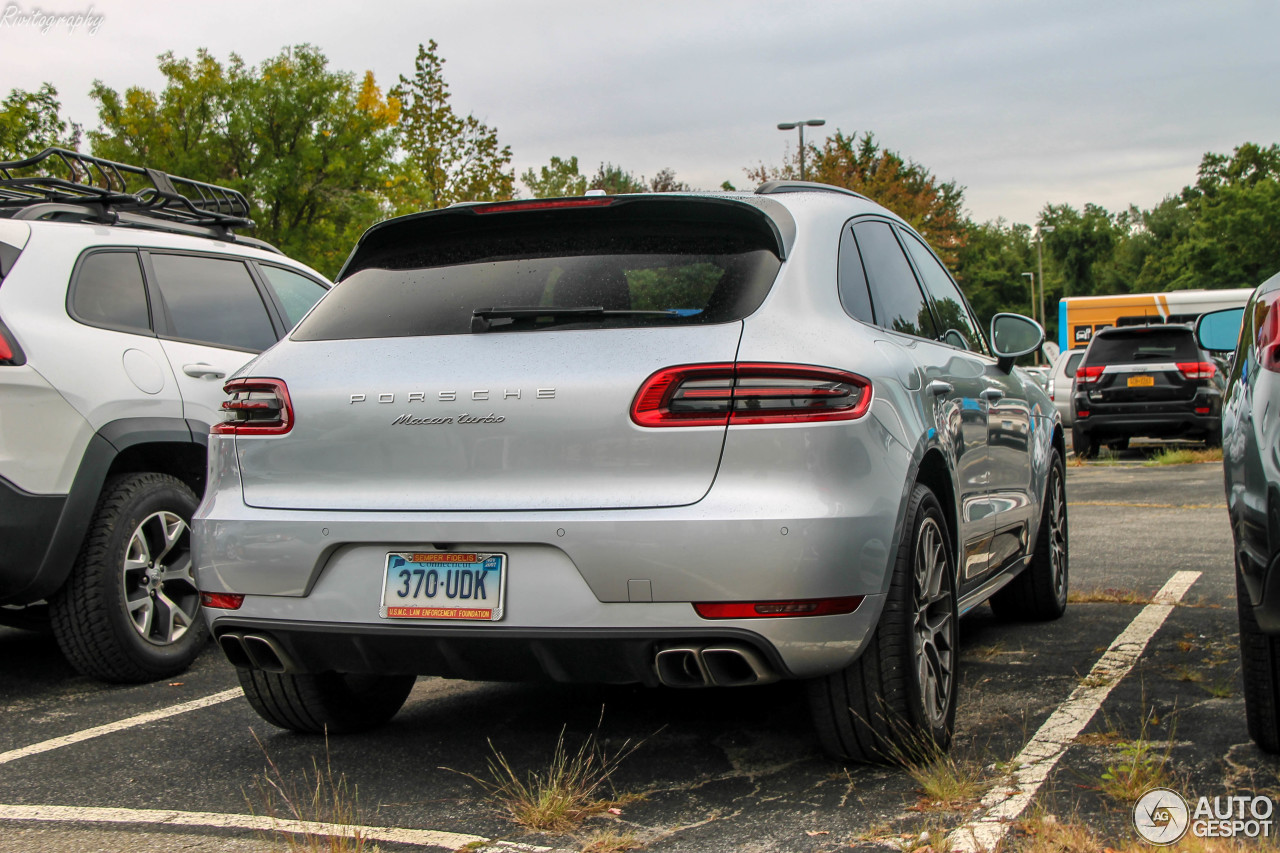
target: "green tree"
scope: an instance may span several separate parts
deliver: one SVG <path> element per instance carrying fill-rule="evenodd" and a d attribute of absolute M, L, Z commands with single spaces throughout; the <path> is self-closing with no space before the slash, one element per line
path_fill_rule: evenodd
<path fill-rule="evenodd" d="M 397 136 L 405 157 L 398 167 L 392 202 L 398 212 L 440 208 L 459 201 L 511 199 L 514 195 L 515 172 L 510 169 L 512 154 L 509 146 L 500 146 L 497 131 L 470 114 L 464 117 L 457 115 L 450 103 L 451 94 L 443 75 L 443 59 L 437 53 L 437 43 L 432 39 L 425 48 L 420 43 L 413 78 L 399 77 L 399 83 L 389 94 L 402 104 Z"/>
<path fill-rule="evenodd" d="M 1104 274 L 1104 268 L 1112 259 L 1112 255 L 1123 228 L 1117 226 L 1112 216 L 1105 208 L 1089 203 L 1080 212 L 1068 205 L 1047 205 L 1041 214 L 1040 224 L 1054 228 L 1044 239 L 1044 252 L 1055 260 L 1063 280 L 1063 296 L 1079 296 L 1110 292 L 1102 286 L 1108 281 L 1115 282 Z"/>
<path fill-rule="evenodd" d="M 351 73 L 330 70 L 323 54 L 313 46 L 300 44 L 252 68 L 233 53 L 225 66 L 204 49 L 192 60 L 165 53 L 158 59 L 167 84 L 159 94 L 136 86 L 120 94 L 98 80 L 90 93 L 98 104 L 101 129 L 89 134 L 95 154 L 233 187 L 248 195 L 259 236 L 332 277 L 361 231 L 387 212 L 380 194 L 388 184 L 398 103 L 382 96 L 370 71 L 359 80 Z"/>
<path fill-rule="evenodd" d="M 535 198 L 557 198 L 583 195 L 587 188 L 587 178 L 579 173 L 578 157 L 572 156 L 567 161 L 553 155 L 548 165 L 541 166 L 538 172 L 531 168 L 522 173 L 521 180 L 528 188 Z"/>
<path fill-rule="evenodd" d="M 1209 152 L 1202 159 L 1196 184 L 1183 189 L 1180 202 L 1165 201 L 1167 205 L 1180 207 L 1185 227 L 1161 255 L 1150 260 L 1151 279 L 1158 273 L 1166 280 L 1165 289 L 1253 287 L 1280 269 L 1280 145 L 1265 147 L 1245 142 L 1229 156 Z"/>
<path fill-rule="evenodd" d="M 57 89 L 50 83 L 45 82 L 34 93 L 14 88 L 0 105 L 0 161 L 24 159 L 48 147 L 78 149 L 81 139 L 81 127 L 62 118 Z"/>
<path fill-rule="evenodd" d="M 963 210 L 963 188 L 954 182 L 942 182 L 925 167 L 879 145 L 872 133 L 844 135 L 839 129 L 820 145 L 806 144 L 806 179 L 847 188 L 863 194 L 902 217 L 924 237 L 949 267 L 955 266 L 967 235 Z M 748 177 L 758 182 L 797 179 L 799 175 L 799 151 L 779 167 L 761 165 L 746 170 Z"/>
<path fill-rule="evenodd" d="M 622 168 L 611 163 L 601 163 L 597 170 L 588 183 L 588 189 L 603 190 L 609 195 L 644 193 L 649 191 L 649 187 L 643 177 L 638 177 Z"/>
<path fill-rule="evenodd" d="M 956 278 L 985 329 L 995 314 L 1010 311 L 1030 316 L 1033 312 L 1030 282 L 1022 273 L 1036 271 L 1036 255 L 1030 226 L 1019 224 L 1010 225 L 1002 219 L 982 224 L 965 221 L 966 234 L 957 256 Z M 1033 311 L 1038 314 L 1038 301 Z"/>

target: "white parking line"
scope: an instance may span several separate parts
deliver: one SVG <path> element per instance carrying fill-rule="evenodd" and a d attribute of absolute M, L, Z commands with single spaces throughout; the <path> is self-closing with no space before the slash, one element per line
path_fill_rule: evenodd
<path fill-rule="evenodd" d="M 272 832 L 308 833 L 321 836 L 354 838 L 357 834 L 365 840 L 458 850 L 466 845 L 478 845 L 486 849 L 500 849 L 523 853 L 544 853 L 552 848 L 502 841 L 494 841 L 478 836 L 446 832 L 385 827 L 339 825 L 288 820 L 275 820 L 266 816 L 157 810 L 94 808 L 42 805 L 0 805 L 0 820 L 49 822 L 127 824 L 157 826 L 180 826 L 210 829 L 233 829 Z"/>
<path fill-rule="evenodd" d="M 1002 786 L 982 799 L 982 815 L 953 831 L 948 839 L 951 852 L 970 853 L 992 850 L 1007 833 L 1013 822 L 1025 810 L 1067 749 L 1100 708 L 1112 689 L 1125 677 L 1140 658 L 1150 640 L 1201 573 L 1183 571 L 1175 574 L 1110 646 L 1084 680 L 1054 712 L 1015 759 L 1016 770 L 1012 775 L 1012 786 Z"/>
<path fill-rule="evenodd" d="M 25 757 L 42 753 L 102 736 L 225 702 L 243 694 L 238 687 L 198 699 L 84 730 L 65 736 L 48 740 L 29 746 L 11 750 L 0 754 L 0 765 Z"/>

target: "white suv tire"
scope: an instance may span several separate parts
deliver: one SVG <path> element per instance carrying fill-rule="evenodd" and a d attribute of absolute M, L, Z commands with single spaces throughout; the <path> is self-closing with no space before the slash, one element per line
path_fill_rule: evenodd
<path fill-rule="evenodd" d="M 174 476 L 158 473 L 125 474 L 107 481 L 82 548 L 66 584 L 49 600 L 53 630 L 65 656 L 79 672 L 111 682 L 139 683 L 174 676 L 187 668 L 204 646 L 208 631 L 199 609 L 199 594 L 192 575 L 189 526 L 198 501 L 191 489 Z"/>

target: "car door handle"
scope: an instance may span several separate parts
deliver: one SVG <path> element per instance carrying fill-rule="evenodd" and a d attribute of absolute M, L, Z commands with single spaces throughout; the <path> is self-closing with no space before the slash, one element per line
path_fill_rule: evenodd
<path fill-rule="evenodd" d="M 1003 390 L 996 388 L 988 388 L 979 393 L 981 398 L 990 402 L 995 402 L 1003 398 L 1005 394 Z"/>
<path fill-rule="evenodd" d="M 211 365 L 204 363 L 185 364 L 182 371 L 187 375 L 194 378 L 211 380 L 225 378 L 226 374 Z"/>
<path fill-rule="evenodd" d="M 936 396 L 940 396 L 951 393 L 954 389 L 953 385 L 941 380 L 932 380 L 926 386 L 926 392 L 931 395 Z"/>

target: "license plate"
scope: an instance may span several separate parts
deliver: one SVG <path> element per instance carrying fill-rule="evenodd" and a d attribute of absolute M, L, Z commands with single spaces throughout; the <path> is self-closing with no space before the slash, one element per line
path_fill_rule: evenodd
<path fill-rule="evenodd" d="M 1129 377 L 1127 383 L 1129 387 L 1149 387 L 1154 385 L 1154 377 L 1149 375 L 1135 375 Z"/>
<path fill-rule="evenodd" d="M 476 621 L 499 621 L 503 615 L 506 574 L 506 555 L 493 553 L 455 552 L 390 552 L 386 558 L 380 615 L 389 619 L 434 619 Z"/>

